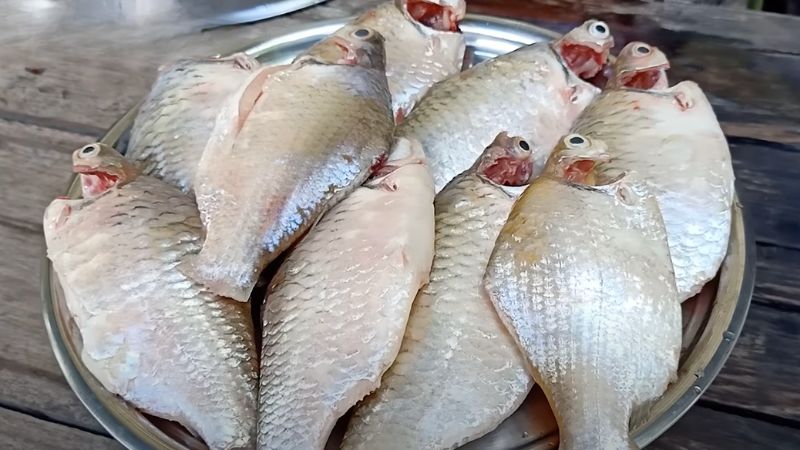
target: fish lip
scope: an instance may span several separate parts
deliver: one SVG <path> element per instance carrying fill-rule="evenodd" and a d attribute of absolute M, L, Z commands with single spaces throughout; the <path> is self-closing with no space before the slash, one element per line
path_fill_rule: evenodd
<path fill-rule="evenodd" d="M 466 14 L 466 2 L 462 0 L 458 0 L 455 5 L 447 4 L 443 5 L 441 0 L 400 0 L 397 4 L 405 17 L 415 25 L 425 31 L 430 32 L 452 34 L 461 34 L 460 23 L 464 18 Z M 442 18 L 446 12 L 452 29 L 439 29 L 431 26 L 414 17 L 409 11 L 409 2 L 420 4 L 428 4 L 442 9 Z"/>

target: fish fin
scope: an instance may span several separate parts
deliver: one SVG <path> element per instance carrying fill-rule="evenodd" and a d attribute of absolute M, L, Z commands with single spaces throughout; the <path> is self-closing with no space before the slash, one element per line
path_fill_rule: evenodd
<path fill-rule="evenodd" d="M 215 294 L 220 296 L 229 298 L 241 302 L 248 302 L 250 292 L 255 284 L 255 279 L 249 287 L 238 284 L 233 281 L 229 275 L 229 271 L 224 270 L 219 270 L 216 264 L 212 263 L 208 264 L 201 254 L 187 255 L 181 262 L 178 267 L 179 271 L 189 278 L 201 284 Z"/>

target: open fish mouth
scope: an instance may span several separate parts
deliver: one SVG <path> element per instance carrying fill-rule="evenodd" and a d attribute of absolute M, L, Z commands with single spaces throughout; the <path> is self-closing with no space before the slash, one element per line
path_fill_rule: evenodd
<path fill-rule="evenodd" d="M 560 47 L 560 54 L 568 68 L 581 78 L 585 80 L 593 77 L 601 71 L 607 61 L 608 53 L 608 49 L 597 46 L 568 42 L 564 42 Z"/>
<path fill-rule="evenodd" d="M 667 88 L 668 84 L 666 76 L 666 70 L 670 68 L 669 64 L 662 64 L 660 65 L 632 71 L 624 72 L 619 76 L 619 85 L 626 87 L 647 90 L 655 88 Z"/>
<path fill-rule="evenodd" d="M 450 32 L 460 32 L 459 23 L 463 18 L 465 11 L 458 11 L 455 7 L 442 5 L 433 1 L 417 0 L 407 0 L 404 6 L 408 14 L 413 20 L 422 25 L 437 31 Z"/>
<path fill-rule="evenodd" d="M 88 166 L 75 166 L 74 171 L 80 175 L 82 191 L 85 198 L 93 198 L 98 196 L 113 188 L 118 184 L 120 177 L 117 175 L 99 170 Z"/>

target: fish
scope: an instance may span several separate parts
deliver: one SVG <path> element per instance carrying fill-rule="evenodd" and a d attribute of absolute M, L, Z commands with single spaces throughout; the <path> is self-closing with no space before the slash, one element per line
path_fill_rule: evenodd
<path fill-rule="evenodd" d="M 296 247 L 281 266 L 269 289 L 263 311 L 263 323 L 258 448 L 264 450 L 323 449 L 337 420 L 355 404 L 379 385 L 381 376 L 392 363 L 399 351 L 412 303 L 420 287 L 427 282 L 433 256 L 433 185 L 419 144 L 400 139 L 388 160 L 368 182 L 354 191 L 330 210 Z"/>
<path fill-rule="evenodd" d="M 532 142 L 501 132 L 470 168 L 453 180 L 434 199 L 436 217 L 435 252 L 429 284 L 422 289 L 414 302 L 402 346 L 395 362 L 384 376 L 379 389 L 357 407 L 349 423 L 342 446 L 344 450 L 369 449 L 451 449 L 478 438 L 493 430 L 519 407 L 532 387 L 523 356 L 501 322 L 481 287 L 484 270 L 496 238 L 520 188 L 506 187 L 524 185 L 531 179 L 533 167 Z"/>
<path fill-rule="evenodd" d="M 681 311 L 670 259 L 665 227 L 655 199 L 641 180 L 631 173 L 614 180 L 597 179 L 600 185 L 585 184 L 592 167 L 604 164 L 588 153 L 580 160 L 581 145 L 588 150 L 603 142 L 572 133 L 562 144 L 572 153 L 565 172 L 573 182 L 549 172 L 535 180 L 518 199 L 497 238 L 483 278 L 484 288 L 500 317 L 530 362 L 531 374 L 546 395 L 558 423 L 561 450 L 638 448 L 630 437 L 629 422 L 633 410 L 660 397 L 676 376 L 681 345 Z"/>
<path fill-rule="evenodd" d="M 258 360 L 249 305 L 217 296 L 176 269 L 181 258 L 200 250 L 202 226 L 194 199 L 174 186 L 150 176 L 141 175 L 141 168 L 105 144 L 95 142 L 73 152 L 73 167 L 82 180 L 83 199 L 58 198 L 47 207 L 43 222 L 48 255 L 63 290 L 66 304 L 80 331 L 82 340 L 81 360 L 106 390 L 121 397 L 138 409 L 148 414 L 177 422 L 203 439 L 210 449 L 223 450 L 252 448 L 255 442 Z"/>
<path fill-rule="evenodd" d="M 158 77 L 140 107 L 132 128 L 126 156 L 140 163 L 144 174 L 154 176 L 178 187 L 185 192 L 192 190 L 195 173 L 203 152 L 211 136 L 217 115 L 228 98 L 236 93 L 241 86 L 260 65 L 255 59 L 243 53 L 238 53 L 227 57 L 217 58 L 183 59 L 160 69 Z"/>
<path fill-rule="evenodd" d="M 408 117 L 397 128 L 396 135 L 420 141 L 425 150 L 438 192 L 455 176 L 470 167 L 483 148 L 490 144 L 499 130 L 505 130 L 513 135 L 526 136 L 531 139 L 536 160 L 535 173 L 541 173 L 550 151 L 562 136 L 566 134 L 578 115 L 598 93 L 600 89 L 582 80 L 593 77 L 606 62 L 613 40 L 610 29 L 604 22 L 591 19 L 554 42 L 538 42 L 484 62 L 438 83 L 431 88 Z"/>
<path fill-rule="evenodd" d="M 623 49 L 615 64 L 615 87 L 601 93 L 575 122 L 573 132 L 604 141 L 609 146 L 611 161 L 598 167 L 599 176 L 611 179 L 625 172 L 635 172 L 646 182 L 658 202 L 666 227 L 679 295 L 683 301 L 698 293 L 704 284 L 715 277 L 727 252 L 731 226 L 731 210 L 735 189 L 731 157 L 727 142 L 710 103 L 700 87 L 692 81 L 683 81 L 669 88 L 666 77 L 667 59 L 658 49 L 641 42 L 632 42 Z"/>
<path fill-rule="evenodd" d="M 180 270 L 220 295 L 247 302 L 261 271 L 301 236 L 328 210 L 367 178 L 372 167 L 385 158 L 392 141 L 393 125 L 390 96 L 384 71 L 383 39 L 378 32 L 362 27 L 344 27 L 288 65 L 263 68 L 255 73 L 218 116 L 213 137 L 203 154 L 195 179 L 195 192 L 205 231 L 205 239 L 200 253 L 186 257 Z"/>
<path fill-rule="evenodd" d="M 465 14 L 467 3 L 463 0 L 393 0 L 381 4 L 365 12 L 353 21 L 350 25 L 370 27 L 380 33 L 385 38 L 386 70 L 389 88 L 393 102 L 393 109 L 396 122 L 400 123 L 433 84 L 460 72 L 465 52 L 465 38 L 458 27 Z"/>

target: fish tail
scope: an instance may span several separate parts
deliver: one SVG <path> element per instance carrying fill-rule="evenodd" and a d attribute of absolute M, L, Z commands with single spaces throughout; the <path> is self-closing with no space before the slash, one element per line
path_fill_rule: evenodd
<path fill-rule="evenodd" d="M 217 295 L 230 298 L 242 302 L 247 302 L 258 278 L 258 273 L 252 270 L 237 270 L 242 266 L 235 264 L 227 264 L 225 256 L 214 254 L 204 247 L 198 254 L 186 256 L 181 262 L 178 268 L 184 275 L 201 284 Z"/>

